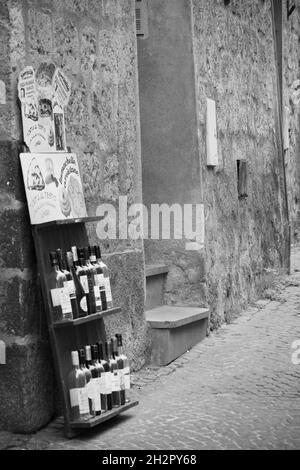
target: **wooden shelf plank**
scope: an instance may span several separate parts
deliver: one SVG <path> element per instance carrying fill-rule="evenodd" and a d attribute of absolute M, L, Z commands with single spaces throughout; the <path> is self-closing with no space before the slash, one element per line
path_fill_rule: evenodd
<path fill-rule="evenodd" d="M 86 421 L 71 421 L 70 423 L 70 427 L 73 428 L 91 428 L 96 426 L 99 424 L 108 420 L 133 407 L 138 405 L 139 403 L 136 399 L 135 401 L 129 402 L 117 408 L 115 408 L 107 412 L 102 415 L 92 418 Z"/>
<path fill-rule="evenodd" d="M 61 225 L 68 225 L 82 223 L 96 222 L 102 220 L 104 216 L 94 216 L 92 217 L 88 217 L 71 219 L 67 219 L 55 220 L 39 224 L 35 224 L 31 226 L 36 229 L 54 226 Z"/>
<path fill-rule="evenodd" d="M 65 320 L 53 322 L 53 326 L 55 329 L 70 326 L 75 326 L 91 322 L 92 321 L 98 320 L 110 315 L 121 312 L 121 308 L 120 307 L 117 307 L 103 311 L 99 313 L 88 315 L 84 317 L 72 320 Z"/>

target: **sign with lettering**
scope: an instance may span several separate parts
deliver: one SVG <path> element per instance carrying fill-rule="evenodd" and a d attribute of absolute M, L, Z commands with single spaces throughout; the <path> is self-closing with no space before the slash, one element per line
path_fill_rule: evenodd
<path fill-rule="evenodd" d="M 71 88 L 69 81 L 60 69 L 55 68 L 53 63 L 51 68 L 48 64 L 41 64 L 37 72 L 31 66 L 27 66 L 19 75 L 18 88 L 18 94 L 21 104 L 24 140 L 31 152 L 46 153 L 55 152 L 66 152 L 65 120 L 64 119 L 64 108 L 67 104 L 70 96 Z"/>
<path fill-rule="evenodd" d="M 76 155 L 73 153 L 45 154 L 21 153 L 20 157 L 26 194 L 30 217 L 31 224 L 39 224 L 55 220 L 60 220 L 86 217 L 86 209 L 79 169 Z"/>

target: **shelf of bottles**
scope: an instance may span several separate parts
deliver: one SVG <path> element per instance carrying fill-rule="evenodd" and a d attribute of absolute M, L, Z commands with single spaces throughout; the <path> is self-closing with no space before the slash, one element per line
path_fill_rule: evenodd
<path fill-rule="evenodd" d="M 77 350 L 70 351 L 70 357 L 72 364 L 67 380 L 68 386 L 68 394 L 70 417 L 70 428 L 88 428 L 93 427 L 137 405 L 138 401 L 132 400 L 130 396 L 130 371 L 128 358 L 123 352 L 122 335 L 117 333 L 113 339 L 104 342 L 104 349 L 101 341 Z"/>
<path fill-rule="evenodd" d="M 67 437 L 72 437 L 83 428 L 91 428 L 137 405 L 138 401 L 132 399 L 130 387 L 130 374 L 128 361 L 122 350 L 122 336 L 118 334 L 107 340 L 105 328 L 104 318 L 115 313 L 122 312 L 120 307 L 113 305 L 109 269 L 102 259 L 100 246 L 90 246 L 85 223 L 99 221 L 99 217 L 88 218 L 56 221 L 33 226 L 33 233 L 49 331 L 56 372 L 61 394 L 65 433 Z"/>
<path fill-rule="evenodd" d="M 59 328 L 72 325 L 74 326 L 93 321 L 114 313 L 120 312 L 121 308 L 113 308 L 110 280 L 107 266 L 102 262 L 100 246 L 88 246 L 81 248 L 72 245 L 69 250 L 64 252 L 61 248 L 49 252 L 49 262 L 51 266 L 47 280 L 52 316 L 52 323 L 55 328 Z"/>

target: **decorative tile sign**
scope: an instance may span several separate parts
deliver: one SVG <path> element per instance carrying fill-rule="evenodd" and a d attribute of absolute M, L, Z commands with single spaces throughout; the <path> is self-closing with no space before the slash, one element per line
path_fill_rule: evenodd
<path fill-rule="evenodd" d="M 85 202 L 76 154 L 72 153 L 46 154 L 42 153 L 22 153 L 20 156 L 24 182 L 31 223 L 32 224 L 39 224 L 51 221 L 87 217 Z"/>
<path fill-rule="evenodd" d="M 70 96 L 71 87 L 67 78 L 60 69 L 55 68 L 54 64 L 42 64 L 36 73 L 32 66 L 28 66 L 19 74 L 18 89 L 18 94 L 21 104 L 24 140 L 31 152 L 45 153 L 54 152 L 66 152 L 66 142 L 65 129 L 64 108 L 67 104 Z"/>

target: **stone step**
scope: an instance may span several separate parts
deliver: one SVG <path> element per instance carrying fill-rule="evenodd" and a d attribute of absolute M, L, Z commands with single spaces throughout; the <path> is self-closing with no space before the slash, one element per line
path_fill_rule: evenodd
<path fill-rule="evenodd" d="M 166 276 L 168 272 L 168 267 L 163 264 L 153 264 L 145 266 L 146 280 L 146 294 L 145 309 L 146 311 L 153 308 L 164 304 L 164 285 Z"/>
<path fill-rule="evenodd" d="M 147 322 L 151 327 L 152 344 L 151 363 L 157 366 L 167 365 L 192 347 L 206 337 L 208 324 L 209 312 L 208 308 L 163 305 L 152 309 L 145 312 Z"/>

